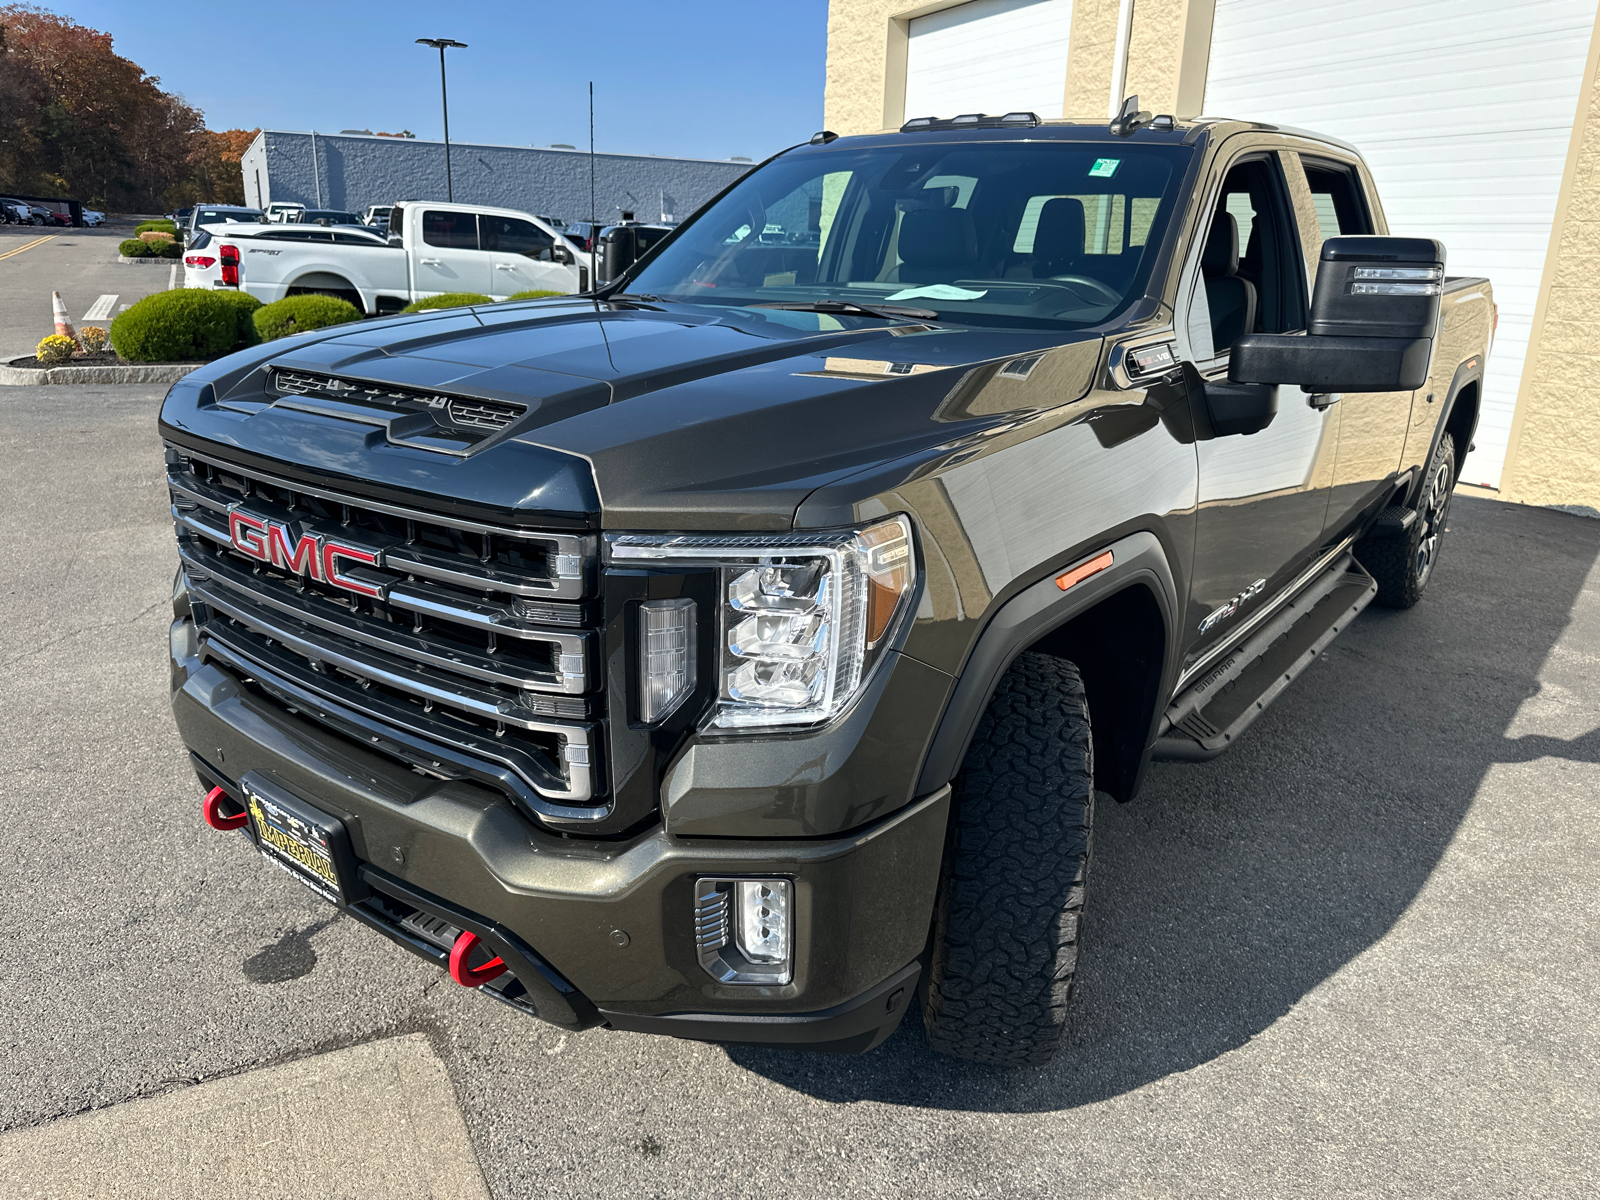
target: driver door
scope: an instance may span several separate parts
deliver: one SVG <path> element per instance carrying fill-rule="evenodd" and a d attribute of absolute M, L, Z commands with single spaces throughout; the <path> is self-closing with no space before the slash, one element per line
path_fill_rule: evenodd
<path fill-rule="evenodd" d="M 1321 544 L 1335 459 L 1339 415 L 1326 397 L 1304 395 L 1298 387 L 1278 387 L 1276 415 L 1260 432 L 1198 440 L 1199 479 L 1197 533 L 1187 635 L 1191 661 L 1226 639 L 1303 570 Z M 1230 345 L 1250 332 L 1288 332 L 1305 328 L 1308 309 L 1307 274 L 1282 164 L 1274 151 L 1244 148 L 1229 162 L 1207 223 L 1205 241 L 1191 261 L 1179 304 L 1189 303 L 1183 326 L 1188 354 L 1200 381 L 1221 383 L 1227 380 Z M 1203 396 L 1190 401 L 1203 407 Z"/>
<path fill-rule="evenodd" d="M 479 214 L 480 246 L 491 257 L 490 282 L 486 292 L 497 299 L 528 290 L 542 290 L 568 294 L 577 290 L 577 275 L 572 252 L 567 243 L 533 222 L 521 218 L 489 214 Z"/>

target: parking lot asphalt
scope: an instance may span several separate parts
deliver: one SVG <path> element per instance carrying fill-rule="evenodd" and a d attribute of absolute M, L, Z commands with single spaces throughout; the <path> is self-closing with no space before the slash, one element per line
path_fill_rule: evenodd
<path fill-rule="evenodd" d="M 174 265 L 181 286 L 182 267 L 178 260 L 162 260 L 159 265 L 126 265 L 118 261 L 118 242 L 132 235 L 135 220 L 127 217 L 97 228 L 75 228 L 0 225 L 0 344 L 0 363 L 33 353 L 39 340 L 54 331 L 51 291 L 61 291 L 73 322 L 107 327 L 120 309 L 151 293 L 169 288 Z M 103 297 L 111 297 L 109 312 L 90 321 L 84 318 Z"/>
<path fill-rule="evenodd" d="M 498 1006 L 332 912 L 233 836 L 209 831 L 167 708 L 166 635 L 174 558 L 155 423 L 160 388 L 0 388 L 0 814 L 5 952 L 0 958 L 0 1126 L 12 1139 L 72 1115 L 401 1034 L 423 1034 L 445 1065 L 485 1178 L 496 1196 L 1589 1197 L 1600 1191 L 1600 890 L 1595 887 L 1600 846 L 1600 520 L 1460 497 L 1428 597 L 1406 614 L 1368 609 L 1223 758 L 1205 765 L 1157 764 L 1137 801 L 1099 811 L 1084 963 L 1065 1054 L 1048 1069 L 1003 1073 L 933 1056 L 913 1019 L 877 1052 L 852 1059 L 707 1045 L 595 1030 L 571 1036 Z"/>

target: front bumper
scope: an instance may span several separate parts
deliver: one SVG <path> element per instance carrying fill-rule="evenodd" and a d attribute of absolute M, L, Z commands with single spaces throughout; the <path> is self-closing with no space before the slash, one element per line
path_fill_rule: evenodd
<path fill-rule="evenodd" d="M 345 820 L 362 878 L 380 899 L 346 911 L 436 962 L 440 950 L 408 935 L 383 913 L 411 908 L 477 933 L 505 960 L 522 988 L 499 996 L 569 1029 L 596 1024 L 705 1040 L 788 1044 L 843 1051 L 867 1050 L 894 1031 L 914 992 L 938 880 L 949 802 L 947 787 L 847 836 L 813 839 L 684 838 L 659 827 L 624 843 L 588 841 L 546 833 L 516 811 L 502 795 L 470 783 L 426 777 L 295 715 L 220 667 L 184 654 L 186 621 L 174 625 L 174 716 L 204 782 L 230 788 L 250 772 Z M 780 986 L 721 984 L 700 967 L 692 939 L 694 881 L 705 876 L 785 876 L 794 882 L 795 957 L 792 983 Z"/>

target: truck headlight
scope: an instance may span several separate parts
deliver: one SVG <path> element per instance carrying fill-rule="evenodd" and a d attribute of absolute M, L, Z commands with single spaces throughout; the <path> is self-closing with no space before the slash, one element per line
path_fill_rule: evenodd
<path fill-rule="evenodd" d="M 917 564 L 909 519 L 901 514 L 863 528 L 766 536 L 613 535 L 608 539 L 611 559 L 717 563 L 720 573 L 718 698 L 711 724 L 725 728 L 811 725 L 827 721 L 844 709 L 861 686 L 871 665 L 886 644 L 915 587 Z"/>

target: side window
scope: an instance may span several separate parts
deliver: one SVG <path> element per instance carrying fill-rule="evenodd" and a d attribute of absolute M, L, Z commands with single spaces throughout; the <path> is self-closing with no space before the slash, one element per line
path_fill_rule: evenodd
<path fill-rule="evenodd" d="M 1284 179 L 1275 158 L 1262 156 L 1233 165 L 1225 177 L 1201 254 L 1200 276 L 1188 318 L 1189 339 L 1198 359 L 1225 352 L 1238 338 L 1252 332 L 1281 333 L 1305 328 L 1306 320 L 1305 273 Z"/>
<path fill-rule="evenodd" d="M 443 248 L 478 249 L 476 214 L 435 210 L 424 210 L 421 221 L 423 241 L 426 245 Z"/>
<path fill-rule="evenodd" d="M 1321 234 L 1324 239 L 1341 235 L 1370 234 L 1374 230 L 1355 172 L 1347 165 L 1301 159 L 1312 196 Z"/>
<path fill-rule="evenodd" d="M 547 259 L 554 240 L 551 235 L 529 221 L 502 216 L 482 215 L 480 219 L 481 248 L 485 250 Z"/>

